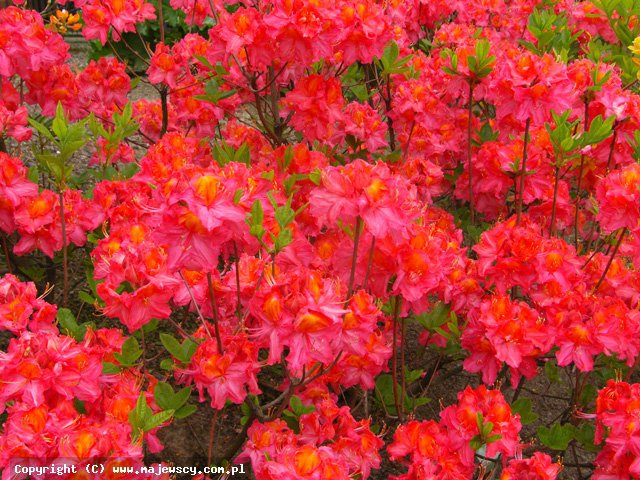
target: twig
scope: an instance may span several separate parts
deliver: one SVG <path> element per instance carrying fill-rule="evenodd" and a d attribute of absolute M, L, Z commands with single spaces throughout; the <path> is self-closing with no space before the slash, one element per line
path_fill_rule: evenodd
<path fill-rule="evenodd" d="M 354 284 L 357 261 L 359 241 L 362 229 L 363 223 L 362 219 L 359 215 L 356 219 L 356 222 L 354 236 L 354 246 L 352 256 L 352 261 L 350 274 L 348 287 L 346 301 L 347 305 L 352 295 Z"/>
<path fill-rule="evenodd" d="M 11 262 L 10 255 L 8 247 L 6 235 L 2 232 L 2 241 L 5 258 L 8 272 L 10 274 L 14 273 L 13 272 Z"/>
<path fill-rule="evenodd" d="M 364 290 L 368 290 L 368 282 L 374 254 L 376 238 L 372 236 L 372 239 L 369 254 L 366 271 L 363 286 Z"/>
<path fill-rule="evenodd" d="M 219 319 L 217 306 L 216 302 L 215 293 L 213 286 L 210 272 L 207 272 L 207 281 L 210 298 L 211 305 L 213 312 L 213 319 L 214 327 L 218 350 L 218 352 L 221 356 L 223 353 L 223 346 L 219 328 Z"/>
<path fill-rule="evenodd" d="M 220 411 L 221 410 L 215 410 L 215 412 L 211 422 L 209 437 L 209 442 L 207 460 L 208 465 L 212 465 L 216 432 L 216 425 Z"/>
<path fill-rule="evenodd" d="M 594 293 L 596 293 L 604 281 L 611 265 L 614 259 L 623 240 L 623 238 L 627 231 L 626 227 L 623 227 L 620 233 L 618 240 L 606 266 L 601 276 L 594 289 Z"/>
<path fill-rule="evenodd" d="M 468 182 L 468 188 L 470 207 L 470 221 L 473 226 L 475 223 L 475 214 L 473 190 L 472 171 L 472 127 L 473 91 L 474 89 L 472 81 L 469 81 L 469 94 L 467 138 L 468 142 L 467 147 L 467 165 L 469 181 Z"/>
<path fill-rule="evenodd" d="M 209 338 L 213 338 L 208 326 L 207 322 L 202 314 L 191 289 L 188 283 L 184 277 L 181 271 L 178 272 L 183 281 L 187 289 L 195 308 L 198 315 L 202 322 L 206 332 Z M 223 352 L 219 352 L 220 354 Z"/>
<path fill-rule="evenodd" d="M 65 187 L 61 186 L 59 189 L 59 197 L 61 221 L 61 228 L 63 248 L 63 306 L 66 307 L 68 303 L 69 280 L 68 275 L 68 253 L 67 238 L 63 192 Z"/>
<path fill-rule="evenodd" d="M 529 134 L 531 119 L 529 116 L 526 121 L 524 137 L 523 157 L 522 160 L 520 183 L 519 193 L 516 205 L 516 211 L 517 217 L 516 224 L 519 225 L 521 217 L 523 201 L 526 169 L 526 163 L 528 152 Z"/>

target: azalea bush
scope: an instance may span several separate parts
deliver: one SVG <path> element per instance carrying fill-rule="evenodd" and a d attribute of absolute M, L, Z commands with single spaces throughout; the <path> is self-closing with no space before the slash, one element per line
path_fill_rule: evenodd
<path fill-rule="evenodd" d="M 210 411 L 207 465 L 246 464 L 255 479 L 640 479 L 640 384 L 634 370 L 640 349 L 640 0 L 406 0 L 269 0 L 226 2 L 222 0 L 74 0 L 73 5 L 51 4 L 42 15 L 17 4 L 0 10 L 0 325 L 0 465 L 4 478 L 25 478 L 14 466 L 77 466 L 84 478 L 107 478 L 82 469 L 102 458 L 106 467 L 141 464 L 164 448 L 161 432 L 197 412 Z M 105 55 L 80 68 L 71 63 L 66 34 L 77 30 Z M 454 390 L 452 403 L 429 397 L 432 382 Z M 130 94 L 141 82 L 148 84 L 146 97 L 132 102 Z M 221 440 L 221 417 L 232 418 L 236 427 Z M 556 395 L 540 394 L 543 383 L 554 383 Z M 474 376 L 468 387 L 455 378 L 464 372 Z"/>

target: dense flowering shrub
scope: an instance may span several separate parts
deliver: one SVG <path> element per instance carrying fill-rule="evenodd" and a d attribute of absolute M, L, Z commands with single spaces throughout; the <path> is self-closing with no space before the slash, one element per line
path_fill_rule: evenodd
<path fill-rule="evenodd" d="M 256 479 L 540 479 L 572 478 L 621 479 L 640 477 L 640 452 L 636 443 L 638 391 L 633 373 L 640 350 L 640 41 L 639 6 L 632 0 L 591 1 L 463 0 L 444 1 L 308 0 L 211 1 L 73 0 L 74 14 L 51 4 L 41 15 L 19 2 L 0 10 L 0 292 L 0 469 L 8 480 L 15 464 L 83 466 L 104 458 L 108 465 L 139 465 L 164 448 L 157 431 L 209 405 L 213 412 L 206 463 L 247 462 Z M 71 30 L 111 48 L 117 54 L 76 66 L 63 35 Z M 547 409 L 531 402 L 530 394 L 544 399 L 543 377 L 561 385 L 549 397 L 567 404 L 532 432 L 522 428 Z M 450 381 L 451 399 L 424 407 L 430 385 L 442 375 L 447 383 L 456 368 L 473 375 L 473 386 Z M 187 24 L 189 32 L 175 42 L 166 34 L 168 13 Z M 219 428 L 223 416 L 239 421 L 235 439 L 220 441 Z M 127 48 L 147 69 L 142 76 L 117 53 Z M 153 93 L 133 102 L 131 92 L 142 80 Z M 433 360 L 424 364 L 414 352 L 414 335 Z M 159 33 L 152 45 L 139 40 L 152 30 Z"/>

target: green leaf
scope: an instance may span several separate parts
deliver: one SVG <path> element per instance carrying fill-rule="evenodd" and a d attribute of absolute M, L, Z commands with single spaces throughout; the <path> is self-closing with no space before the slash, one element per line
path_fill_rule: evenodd
<path fill-rule="evenodd" d="M 595 444 L 595 426 L 590 423 L 583 423 L 579 428 L 575 430 L 574 434 L 575 438 L 582 448 L 590 452 L 598 452 L 601 448 Z"/>
<path fill-rule="evenodd" d="M 135 337 L 131 336 L 123 343 L 121 353 L 115 353 L 113 354 L 117 361 L 123 366 L 128 367 L 133 366 L 138 359 L 143 353 Z"/>
<path fill-rule="evenodd" d="M 576 428 L 570 424 L 566 424 L 562 425 L 556 422 L 551 429 L 544 426 L 539 427 L 537 430 L 538 437 L 544 445 L 554 450 L 563 451 L 567 449 L 570 442 L 574 439 Z"/>
<path fill-rule="evenodd" d="M 213 66 L 207 58 L 201 55 L 194 55 L 193 58 L 194 58 L 204 65 L 206 67 L 212 70 L 214 70 L 215 67 Z"/>
<path fill-rule="evenodd" d="M 185 418 L 191 415 L 197 411 L 197 407 L 195 405 L 187 404 L 181 407 L 175 411 L 174 418 L 179 419 Z"/>
<path fill-rule="evenodd" d="M 275 252 L 279 252 L 289 245 L 293 242 L 293 231 L 289 228 L 285 228 L 280 231 L 274 243 Z"/>
<path fill-rule="evenodd" d="M 544 370 L 545 374 L 550 381 L 554 383 L 560 383 L 561 381 L 558 368 L 554 361 L 549 360 L 545 363 Z"/>
<path fill-rule="evenodd" d="M 491 433 L 493 430 L 494 426 L 493 422 L 487 421 L 483 426 L 481 431 L 482 435 L 484 438 L 488 438 Z"/>
<path fill-rule="evenodd" d="M 216 105 L 222 100 L 230 97 L 236 94 L 237 90 L 234 89 L 230 90 L 220 90 L 220 86 L 219 82 L 215 77 L 206 83 L 204 87 L 206 95 L 198 95 L 194 96 L 194 98 L 212 103 Z"/>
<path fill-rule="evenodd" d="M 145 423 L 143 429 L 145 432 L 153 429 L 170 420 L 174 416 L 175 412 L 174 410 L 165 410 L 152 415 Z"/>
<path fill-rule="evenodd" d="M 145 334 L 150 333 L 151 333 L 157 329 L 159 325 L 159 320 L 156 318 L 152 318 L 149 322 L 142 326 L 142 330 Z M 138 333 L 137 331 L 136 334 Z"/>
<path fill-rule="evenodd" d="M 28 265 L 19 265 L 18 267 L 20 271 L 26 275 L 30 279 L 35 282 L 39 282 L 45 277 L 46 271 L 44 268 Z"/>
<path fill-rule="evenodd" d="M 316 168 L 316 169 L 309 173 L 308 177 L 311 182 L 319 186 L 321 182 L 321 172 L 319 168 Z"/>
<path fill-rule="evenodd" d="M 421 378 L 421 377 L 424 372 L 422 369 L 410 370 L 405 367 L 405 381 L 408 385 L 416 381 Z"/>
<path fill-rule="evenodd" d="M 66 136 L 68 127 L 68 121 L 66 116 L 61 102 L 59 101 L 57 104 L 55 116 L 52 123 L 52 130 L 55 135 L 60 139 Z"/>
<path fill-rule="evenodd" d="M 370 96 L 370 94 L 367 89 L 365 85 L 358 84 L 353 86 L 350 89 L 358 100 L 361 102 L 365 102 L 369 100 Z"/>
<path fill-rule="evenodd" d="M 453 76 L 457 76 L 459 73 L 457 71 L 445 66 L 443 66 L 442 69 L 444 72 L 448 74 Z"/>
<path fill-rule="evenodd" d="M 177 410 L 187 402 L 191 393 L 191 387 L 185 387 L 175 393 L 171 385 L 165 382 L 158 382 L 154 389 L 154 398 L 159 407 L 165 410 Z"/>
<path fill-rule="evenodd" d="M 103 364 L 102 373 L 106 375 L 118 374 L 122 371 L 121 367 L 111 362 L 103 362 Z"/>
<path fill-rule="evenodd" d="M 290 405 L 291 409 L 296 415 L 300 415 L 302 411 L 303 406 L 301 401 L 299 397 L 297 395 L 293 395 L 290 400 Z"/>
<path fill-rule="evenodd" d="M 399 53 L 399 48 L 396 42 L 392 40 L 384 49 L 382 58 L 380 60 L 383 68 L 381 73 L 384 75 L 397 74 L 406 72 L 408 69 L 405 65 L 412 59 L 413 55 L 409 55 L 405 57 L 398 59 Z"/>
<path fill-rule="evenodd" d="M 171 335 L 164 333 L 160 333 L 160 340 L 163 345 L 171 355 L 181 361 L 183 361 L 183 354 L 184 354 L 181 343 Z"/>
<path fill-rule="evenodd" d="M 54 137 L 46 126 L 32 118 L 29 118 L 29 124 L 34 128 L 41 134 L 51 141 L 54 141 Z"/>
<path fill-rule="evenodd" d="M 272 170 L 268 170 L 270 171 L 262 172 L 260 176 L 260 177 L 264 179 L 269 181 L 273 181 L 275 176 L 275 172 Z M 239 191 L 242 192 L 242 190 Z"/>
<path fill-rule="evenodd" d="M 595 385 L 591 384 L 586 384 L 583 388 L 579 398 L 580 405 L 587 405 L 597 397 L 598 391 Z"/>
<path fill-rule="evenodd" d="M 411 410 L 423 405 L 424 405 L 432 401 L 432 399 L 427 397 L 416 397 L 414 398 L 406 398 L 405 404 L 407 408 L 407 410 Z"/>
<path fill-rule="evenodd" d="M 64 165 L 61 160 L 60 156 L 49 153 L 37 153 L 35 156 L 39 163 L 58 181 L 63 177 L 64 171 Z"/>
<path fill-rule="evenodd" d="M 151 417 L 152 411 L 150 407 L 148 406 L 145 393 L 141 392 L 137 400 L 136 405 L 133 411 L 134 411 L 137 417 L 141 421 L 141 425 L 144 425 Z"/>
<path fill-rule="evenodd" d="M 282 417 L 288 427 L 296 433 L 299 433 L 300 429 L 299 422 L 299 417 L 295 414 L 289 410 L 285 410 L 282 414 Z"/>
<path fill-rule="evenodd" d="M 73 401 L 74 407 L 78 413 L 82 415 L 87 413 L 84 403 L 84 402 L 76 398 Z"/>
<path fill-rule="evenodd" d="M 171 335 L 164 333 L 160 333 L 160 339 L 163 345 L 171 355 L 184 364 L 190 363 L 192 357 L 198 345 L 189 339 L 186 339 L 181 343 Z"/>
<path fill-rule="evenodd" d="M 147 426 L 152 416 L 152 410 L 148 405 L 146 400 L 145 393 L 141 392 L 137 400 L 136 405 L 128 414 L 130 424 L 132 428 L 132 441 L 135 443 L 145 431 L 149 430 Z"/>
<path fill-rule="evenodd" d="M 158 406 L 164 410 L 175 408 L 173 402 L 175 394 L 173 388 L 168 383 L 164 382 L 158 382 L 154 388 L 154 399 Z"/>
<path fill-rule="evenodd" d="M 175 363 L 174 365 L 173 359 L 169 358 L 165 359 L 163 359 L 160 363 L 160 368 L 164 370 L 170 371 L 174 369 Z"/>
<path fill-rule="evenodd" d="M 67 335 L 72 337 L 78 341 L 83 340 L 86 333 L 87 326 L 83 324 L 84 325 L 78 325 L 74 314 L 70 310 L 66 308 L 59 308 L 57 314 L 56 318 L 58 323 L 64 330 Z"/>
<path fill-rule="evenodd" d="M 511 408 L 513 412 L 519 414 L 521 421 L 523 425 L 527 425 L 532 423 L 536 421 L 539 416 L 533 412 L 532 407 L 532 402 L 529 398 L 521 397 L 511 404 Z"/>
<path fill-rule="evenodd" d="M 475 435 L 470 441 L 470 448 L 474 451 L 478 451 L 484 444 L 484 442 L 480 435 Z"/>
<path fill-rule="evenodd" d="M 381 59 L 383 65 L 385 69 L 389 69 L 393 65 L 397 59 L 399 55 L 399 47 L 395 41 L 391 41 L 385 48 L 383 52 L 383 55 Z"/>
<path fill-rule="evenodd" d="M 376 397 L 385 407 L 388 412 L 394 415 L 396 414 L 395 401 L 393 390 L 393 377 L 389 374 L 380 374 L 376 380 L 376 385 L 375 389 L 376 393 Z"/>
<path fill-rule="evenodd" d="M 483 415 L 481 412 L 477 412 L 476 417 L 476 424 L 479 432 L 482 432 L 482 430 L 484 423 Z"/>
<path fill-rule="evenodd" d="M 250 234 L 255 237 L 261 242 L 265 234 L 265 230 L 262 224 L 262 221 L 258 222 L 253 219 L 253 214 L 248 212 L 246 220 L 250 227 Z M 256 202 L 260 202 L 257 199 Z M 260 207 L 261 209 L 261 202 Z M 254 204 L 255 206 L 255 201 Z"/>
<path fill-rule="evenodd" d="M 441 327 L 448 322 L 451 310 L 449 305 L 440 301 L 433 306 L 432 309 L 417 316 L 416 319 L 426 330 L 433 331 L 438 327 Z"/>
<path fill-rule="evenodd" d="M 264 216 L 264 212 L 261 200 L 255 200 L 252 205 L 251 210 L 247 218 L 247 222 L 250 226 L 257 225 L 263 226 Z"/>
<path fill-rule="evenodd" d="M 236 151 L 234 155 L 234 161 L 240 163 L 247 164 L 245 165 L 250 165 L 250 149 L 248 143 L 243 143 Z"/>
<path fill-rule="evenodd" d="M 602 116 L 599 115 L 593 119 L 591 123 L 588 131 L 584 136 L 585 145 L 594 145 L 601 142 L 607 138 L 612 134 L 612 130 L 615 119 L 615 115 L 610 115 L 607 119 L 603 121 Z"/>
<path fill-rule="evenodd" d="M 295 184 L 299 181 L 303 181 L 308 179 L 310 175 L 304 174 L 292 174 L 284 180 L 283 185 L 285 188 L 285 195 L 289 196 L 293 194 L 293 188 Z"/>
<path fill-rule="evenodd" d="M 32 166 L 33 167 L 29 167 L 28 172 L 28 179 L 32 182 L 37 184 L 40 180 L 40 172 L 37 164 Z"/>

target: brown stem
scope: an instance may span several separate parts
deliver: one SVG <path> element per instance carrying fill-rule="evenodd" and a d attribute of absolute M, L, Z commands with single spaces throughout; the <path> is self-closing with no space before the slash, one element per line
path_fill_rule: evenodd
<path fill-rule="evenodd" d="M 617 130 L 615 129 L 617 125 L 616 121 L 613 126 L 613 133 L 611 145 L 609 151 L 607 163 L 606 167 L 606 171 L 605 175 L 609 173 L 613 156 L 615 148 L 615 145 L 617 137 Z"/>
<path fill-rule="evenodd" d="M 577 251 L 578 245 L 578 227 L 579 213 L 580 193 L 583 173 L 584 167 L 584 163 L 585 155 L 581 153 L 579 168 L 578 172 L 577 187 L 576 198 L 575 203 L 574 226 L 574 246 Z M 584 105 L 584 131 L 588 130 L 589 121 L 588 108 L 588 101 L 585 96 Z"/>
<path fill-rule="evenodd" d="M 522 376 L 519 381 L 517 386 L 514 392 L 513 399 L 512 397 L 511 403 L 515 402 L 518 399 L 521 392 L 524 386 L 525 378 L 526 377 Z"/>
<path fill-rule="evenodd" d="M 406 319 L 402 317 L 401 322 L 401 327 L 400 350 L 400 369 L 401 387 L 400 398 L 402 399 L 401 406 L 401 413 L 404 414 L 404 401 L 406 389 L 405 366 L 405 350 L 406 344 L 405 340 L 406 336 Z"/>
<path fill-rule="evenodd" d="M 257 92 L 257 85 L 255 76 L 249 78 L 252 90 L 253 88 L 256 107 L 257 112 L 261 123 L 266 133 L 267 137 L 269 141 L 274 147 L 278 145 L 278 141 L 277 136 L 273 130 L 269 126 L 264 113 L 262 106 L 262 102 L 265 101 Z"/>
<path fill-rule="evenodd" d="M 587 244 L 584 250 L 585 252 L 589 251 L 593 242 L 593 241 L 598 234 L 599 232 L 597 228 L 595 226 L 595 222 L 592 222 L 590 229 L 586 238 L 587 240 Z M 579 255 L 581 252 L 578 251 Z M 594 230 L 596 230 L 595 234 Z"/>
<path fill-rule="evenodd" d="M 559 179 L 560 168 L 556 165 L 555 170 L 554 187 L 553 196 L 553 200 L 551 216 L 549 231 L 549 237 L 553 236 L 555 232 L 555 224 L 557 203 L 557 199 Z"/>
<path fill-rule="evenodd" d="M 364 290 L 368 290 L 368 282 L 374 254 L 376 239 L 372 235 L 372 239 L 369 253 L 366 271 L 363 286 Z"/>
<path fill-rule="evenodd" d="M 398 384 L 398 373 L 397 356 L 398 352 L 397 337 L 397 328 L 401 304 L 401 297 L 397 296 L 395 298 L 393 325 L 392 324 L 393 331 L 393 337 L 392 341 L 393 345 L 392 360 L 392 376 L 394 400 L 394 404 L 396 409 L 396 413 L 399 418 L 402 419 L 402 411 L 399 399 Z"/>
<path fill-rule="evenodd" d="M 183 338 L 188 339 L 195 343 L 197 343 L 196 339 L 185 331 L 178 323 L 169 316 L 167 319 L 176 329 Z M 184 311 L 187 312 L 187 310 Z"/>
<path fill-rule="evenodd" d="M 68 264 L 67 239 L 65 215 L 64 203 L 64 199 L 63 194 L 64 188 L 59 188 L 59 197 L 61 221 L 62 239 L 63 247 L 62 245 L 63 259 L 63 306 L 67 308 L 68 300 L 68 290 L 69 286 L 68 271 Z"/>
<path fill-rule="evenodd" d="M 626 227 L 622 227 L 618 240 L 606 266 L 599 280 L 594 289 L 594 293 L 596 293 L 604 281 L 607 273 L 614 259 L 623 240 L 623 238 L 626 233 Z"/>
<path fill-rule="evenodd" d="M 215 412 L 211 422 L 209 437 L 208 453 L 207 457 L 207 461 L 208 465 L 212 465 L 213 459 L 215 441 L 216 431 L 216 425 L 220 411 L 221 410 L 215 410 Z"/>
<path fill-rule="evenodd" d="M 228 450 L 223 453 L 220 460 L 226 460 L 230 462 L 237 453 L 243 446 L 247 438 L 247 434 L 248 430 L 251 426 L 256 418 L 252 412 L 249 416 L 248 420 L 243 427 L 241 431 L 230 446 Z"/>
<path fill-rule="evenodd" d="M 584 269 L 591 261 L 600 250 L 604 244 L 606 242 L 605 241 L 601 239 L 598 243 L 597 241 L 596 244 L 592 253 L 586 261 L 581 267 L 581 269 Z"/>
<path fill-rule="evenodd" d="M 181 271 L 178 272 L 183 281 L 191 298 L 192 303 L 193 303 L 197 313 L 200 319 L 209 338 L 213 338 L 213 337 L 209 329 L 208 324 L 202 313 L 194 296 L 192 290 Z"/>
<path fill-rule="evenodd" d="M 395 132 L 393 126 L 393 121 L 389 114 L 391 107 L 391 82 L 390 77 L 391 76 L 387 75 L 387 80 L 386 85 L 387 93 L 386 98 L 384 98 L 385 103 L 387 123 L 389 132 L 389 145 L 392 151 L 394 151 L 396 147 Z"/>
<path fill-rule="evenodd" d="M 239 267 L 239 258 L 237 244 L 234 240 L 235 272 L 236 287 L 237 299 L 236 316 L 240 322 L 242 319 L 242 314 L 241 293 L 241 289 Z"/>
<path fill-rule="evenodd" d="M 373 98 L 371 85 L 375 80 L 371 74 L 371 68 L 376 68 L 371 64 L 369 65 L 364 65 L 365 80 L 364 84 L 366 88 L 367 92 L 367 101 L 370 107 L 374 108 Z"/>
<path fill-rule="evenodd" d="M 135 49 L 130 46 L 124 37 L 122 33 L 118 32 L 120 38 L 127 47 L 130 52 L 148 66 L 150 66 L 149 60 L 141 56 Z M 112 51 L 121 63 L 128 65 L 122 58 L 117 51 L 115 47 L 111 41 L 107 38 L 107 42 L 112 50 Z M 132 68 L 128 67 L 134 74 L 136 76 L 138 76 Z"/>
<path fill-rule="evenodd" d="M 143 374 L 147 371 L 146 362 L 146 341 L 144 331 L 144 327 L 140 328 L 141 341 L 142 353 L 141 357 L 142 363 L 141 369 L 140 369 Z"/>
<path fill-rule="evenodd" d="M 415 119 L 412 123 L 407 140 L 403 154 L 403 162 L 404 160 L 405 162 L 409 152 L 410 144 L 414 132 L 415 126 Z"/>
<path fill-rule="evenodd" d="M 163 10 L 163 0 L 158 0 L 158 22 L 159 26 L 160 42 L 165 43 L 165 33 L 164 29 Z"/>
<path fill-rule="evenodd" d="M 469 181 L 468 184 L 469 199 L 470 205 L 470 221 L 473 226 L 475 223 L 475 214 L 473 190 L 472 171 L 472 118 L 473 96 L 474 87 L 472 80 L 469 83 L 469 93 L 468 116 L 467 141 L 468 139 L 467 150 L 467 165 Z"/>
<path fill-rule="evenodd" d="M 346 300 L 347 305 L 351 297 L 353 290 L 355 278 L 356 264 L 357 260 L 358 252 L 359 241 L 363 224 L 362 218 L 359 215 L 356 219 L 354 238 L 354 247 L 352 257 L 352 262 L 349 281 Z"/>
<path fill-rule="evenodd" d="M 282 133 L 282 129 L 283 125 L 280 116 L 278 104 L 279 97 L 279 93 L 276 82 L 274 81 L 275 75 L 273 67 L 269 65 L 268 72 L 267 83 L 271 85 L 271 93 L 270 98 L 273 121 L 273 127 L 275 138 L 277 145 L 283 144 Z"/>
<path fill-rule="evenodd" d="M 169 114 L 168 113 L 168 90 L 163 86 L 160 90 L 160 94 L 162 114 L 162 121 L 161 125 L 160 138 L 162 138 L 167 131 L 168 127 Z"/>
<path fill-rule="evenodd" d="M 219 319 L 217 306 L 216 299 L 210 272 L 207 272 L 207 281 L 210 299 L 211 305 L 213 312 L 213 319 L 215 335 L 219 354 L 222 355 L 223 353 L 223 346 L 220 332 L 219 327 Z"/>
<path fill-rule="evenodd" d="M 7 238 L 5 234 L 3 232 L 2 237 L 2 241 L 5 259 L 6 260 L 7 268 L 9 274 L 13 274 L 12 266 L 11 261 L 10 255 L 7 242 Z"/>
<path fill-rule="evenodd" d="M 517 219 L 516 224 L 519 225 L 521 217 L 524 193 L 525 178 L 526 170 L 526 163 L 528 152 L 529 134 L 531 119 L 527 117 L 525 128 L 524 139 L 523 154 L 521 170 L 520 175 L 520 184 L 519 193 L 517 201 L 516 208 Z"/>

